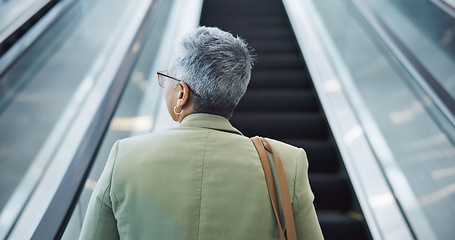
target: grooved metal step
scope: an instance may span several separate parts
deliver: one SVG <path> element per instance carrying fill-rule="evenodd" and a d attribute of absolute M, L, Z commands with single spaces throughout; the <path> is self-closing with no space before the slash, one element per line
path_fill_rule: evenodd
<path fill-rule="evenodd" d="M 326 140 L 317 140 L 313 139 L 309 140 L 297 139 L 278 139 L 284 142 L 304 149 L 307 155 L 309 163 L 309 173 L 336 173 L 339 169 L 339 165 L 338 156 L 336 151 L 333 145 L 332 141 Z"/>
<path fill-rule="evenodd" d="M 278 29 L 282 28 L 285 29 L 289 27 L 285 18 L 279 17 L 280 18 L 266 17 L 258 18 L 254 16 L 247 16 L 241 19 L 239 16 L 232 18 L 221 18 L 214 12 L 212 17 L 206 16 L 207 21 L 201 22 L 201 25 L 208 26 L 216 26 L 221 28 L 226 31 L 228 31 L 236 35 L 247 32 L 253 28 L 258 29 L 260 28 L 265 29 L 269 28 L 270 29 Z M 209 20 L 211 18 L 214 20 Z"/>
<path fill-rule="evenodd" d="M 298 69 L 304 69 L 304 66 L 302 64 L 302 59 L 300 55 L 295 54 L 295 52 L 278 52 L 274 54 L 265 54 L 261 55 L 261 57 L 254 66 L 254 69 L 257 70 L 268 69 L 266 70 L 279 69 L 291 70 Z M 274 49 L 269 49 L 270 51 L 274 51 Z M 265 51 L 268 49 L 263 49 L 261 50 Z"/>
<path fill-rule="evenodd" d="M 237 112 L 231 119 L 231 123 L 242 131 L 247 136 L 254 136 L 258 134 L 272 138 L 310 139 L 326 139 L 328 136 L 328 130 L 322 117 L 319 113 L 303 113 L 297 112 L 275 113 L 271 112 L 261 113 L 247 112 L 249 113 Z"/>
<path fill-rule="evenodd" d="M 310 173 L 309 178 L 313 193 L 315 195 L 315 199 L 314 204 L 316 209 L 321 210 L 330 210 L 335 211 L 344 212 L 350 209 L 351 205 L 352 197 L 350 194 L 346 194 L 346 192 L 349 192 L 349 183 L 346 178 L 340 175 L 331 173 Z"/>
<path fill-rule="evenodd" d="M 325 239 L 337 239 L 361 240 L 366 239 L 364 227 L 362 223 L 357 219 L 348 215 L 343 214 L 331 213 L 319 213 L 318 211 L 318 216 L 321 228 L 324 234 Z"/>
<path fill-rule="evenodd" d="M 299 89 L 285 89 L 281 90 L 271 89 L 263 89 L 259 90 L 250 90 L 241 100 L 236 108 L 236 112 L 264 112 L 268 111 L 279 112 L 296 112 L 300 111 L 317 112 L 318 110 L 316 97 L 312 91 Z"/>
<path fill-rule="evenodd" d="M 284 89 L 295 89 L 300 88 L 311 89 L 311 82 L 305 69 L 284 70 L 280 69 L 272 70 L 265 69 L 259 70 L 254 68 L 248 88 L 248 92 L 255 89 L 271 89 L 275 90 Z"/>

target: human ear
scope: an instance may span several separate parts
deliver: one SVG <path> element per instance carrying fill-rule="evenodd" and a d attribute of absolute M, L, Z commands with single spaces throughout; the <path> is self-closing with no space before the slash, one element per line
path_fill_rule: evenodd
<path fill-rule="evenodd" d="M 177 106 L 183 108 L 188 101 L 190 94 L 190 90 L 187 84 L 183 82 L 180 82 L 179 84 L 179 88 L 177 100 Z"/>

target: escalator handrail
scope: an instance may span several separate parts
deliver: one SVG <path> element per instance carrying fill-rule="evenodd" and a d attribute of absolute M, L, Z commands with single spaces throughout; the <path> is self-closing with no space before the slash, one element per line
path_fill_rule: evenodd
<path fill-rule="evenodd" d="M 113 115 L 122 95 L 131 72 L 141 52 L 136 46 L 143 46 L 154 22 L 153 20 L 155 7 L 158 1 L 153 1 L 150 6 L 130 46 L 127 54 L 123 60 L 111 84 L 87 130 L 83 138 L 82 143 L 78 148 L 67 171 L 38 226 L 33 234 L 32 239 L 57 239 L 61 238 L 75 206 L 76 206 L 78 199 L 97 153 Z"/>
<path fill-rule="evenodd" d="M 381 168 L 378 163 L 376 154 L 373 150 L 365 133 L 364 119 L 359 119 L 355 110 L 347 96 L 351 93 L 346 86 L 349 75 L 339 56 L 334 49 L 334 45 L 330 38 L 314 5 L 312 0 L 283 0 L 287 12 L 301 50 L 306 62 L 317 93 L 338 147 L 367 224 L 373 239 L 387 239 L 391 235 L 396 234 L 392 239 L 415 239 L 414 235 L 404 217 Z M 387 205 L 378 207 L 370 203 L 377 199 L 382 200 L 387 198 Z"/>
<path fill-rule="evenodd" d="M 443 86 L 438 81 L 433 75 L 421 62 L 415 55 L 381 19 L 364 0 L 351 0 L 351 1 L 355 7 L 367 21 L 379 36 L 386 43 L 389 48 L 399 60 L 425 92 L 443 113 L 453 126 L 455 126 L 455 100 Z"/>
<path fill-rule="evenodd" d="M 20 29 L 24 27 L 25 24 L 38 14 L 49 5 L 56 4 L 54 3 L 58 1 L 46 0 L 42 0 L 40 1 L 36 1 L 31 4 L 27 7 L 25 11 L 21 12 L 18 17 L 14 19 L 15 20 L 7 24 L 9 25 L 3 29 L 0 33 L 0 45 L 5 43 L 6 40 L 12 36 L 16 32 Z"/>
<path fill-rule="evenodd" d="M 21 16 L 21 19 L 28 20 L 24 22 L 18 21 L 21 25 L 14 28 L 15 32 L 10 32 L 0 33 L 0 45 L 3 45 L 9 38 L 13 38 L 16 32 L 27 31 L 11 46 L 4 53 L 0 52 L 0 78 L 6 71 L 41 35 L 43 33 L 64 13 L 65 13 L 76 0 L 62 0 L 60 1 L 48 1 L 46 4 L 35 10 L 33 15 Z M 45 14 L 32 26 L 21 30 L 21 26 L 24 25 L 36 15 L 40 14 L 40 11 L 45 11 Z M 50 8 L 46 12 L 46 8 Z"/>
<path fill-rule="evenodd" d="M 111 84 L 87 130 L 83 138 L 81 146 L 79 145 L 70 165 L 63 178 L 47 209 L 38 226 L 33 234 L 32 239 L 60 239 L 76 205 L 85 182 L 102 141 L 123 92 L 132 70 L 141 52 L 136 46 L 143 46 L 147 36 L 154 23 L 154 11 L 156 6 L 161 1 L 155 0 L 151 4 L 130 46 L 127 54 L 123 60 Z"/>

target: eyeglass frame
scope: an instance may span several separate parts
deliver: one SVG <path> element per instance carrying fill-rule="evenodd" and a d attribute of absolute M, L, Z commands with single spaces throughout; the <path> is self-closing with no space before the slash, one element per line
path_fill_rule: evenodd
<path fill-rule="evenodd" d="M 167 72 L 169 70 L 161 70 L 163 71 L 159 71 L 157 72 L 158 78 L 158 83 L 161 88 L 164 88 L 164 86 L 162 86 L 159 79 L 160 79 L 160 75 L 171 79 L 179 82 L 184 82 L 188 87 L 191 91 L 191 94 L 198 96 L 198 97 L 203 99 L 203 97 L 202 97 L 191 89 L 185 81 L 177 79 L 178 78 L 173 77 L 163 73 L 163 72 Z"/>
<path fill-rule="evenodd" d="M 162 72 L 166 72 L 169 70 L 161 70 L 163 71 L 159 71 L 157 72 L 158 78 L 158 82 L 160 87 L 164 88 L 164 87 L 160 81 L 160 75 L 171 79 L 179 82 L 185 82 L 182 80 L 180 80 L 174 77 L 168 75 Z"/>

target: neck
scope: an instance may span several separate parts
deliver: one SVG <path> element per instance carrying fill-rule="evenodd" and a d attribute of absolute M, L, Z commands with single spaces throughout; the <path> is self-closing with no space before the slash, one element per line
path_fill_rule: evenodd
<path fill-rule="evenodd" d="M 192 104 L 186 104 L 188 105 L 183 108 L 183 112 L 182 114 L 178 116 L 177 120 L 180 124 L 182 122 L 185 117 L 193 113 L 193 108 Z"/>

